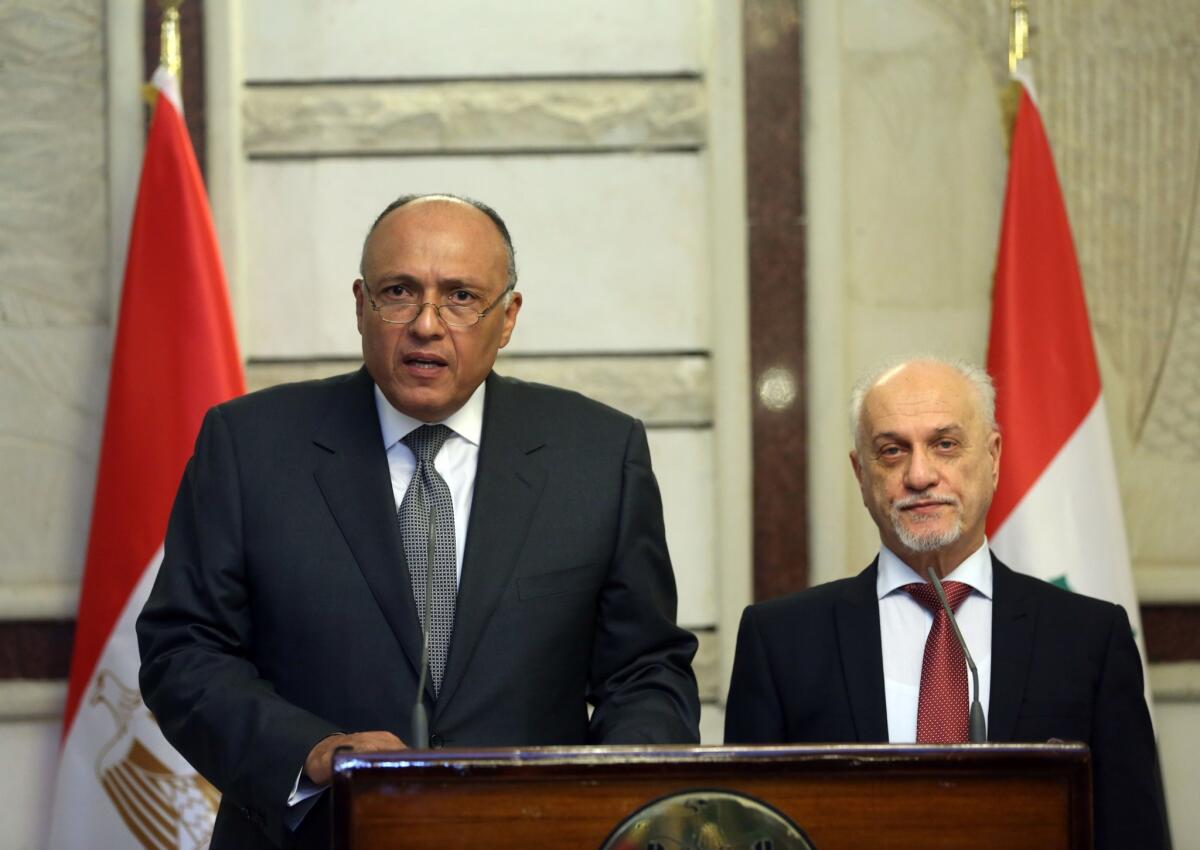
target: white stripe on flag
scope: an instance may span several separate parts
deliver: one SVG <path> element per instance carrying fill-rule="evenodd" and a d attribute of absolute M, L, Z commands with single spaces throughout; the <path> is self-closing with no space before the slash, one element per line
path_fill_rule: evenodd
<path fill-rule="evenodd" d="M 56 782 L 48 848 L 87 847 L 135 850 L 143 845 L 118 814 L 117 806 L 106 792 L 101 778 L 106 769 L 119 765 L 128 756 L 134 741 L 139 742 L 162 764 L 186 782 L 196 773 L 166 741 L 141 699 L 138 684 L 139 657 L 134 626 L 156 577 L 163 551 L 160 546 L 124 605 L 120 618 L 102 652 L 94 674 L 83 695 L 76 717 L 64 740 Z M 181 849 L 193 847 L 175 822 L 173 838 Z"/>
<path fill-rule="evenodd" d="M 1074 591 L 1123 605 L 1136 633 L 1144 670 L 1146 659 L 1119 496 L 1119 486 L 1112 454 L 1112 449 L 1102 393 L 1082 422 L 1028 490 L 1001 527 L 988 538 L 998 558 L 1024 572 L 1064 585 Z"/>

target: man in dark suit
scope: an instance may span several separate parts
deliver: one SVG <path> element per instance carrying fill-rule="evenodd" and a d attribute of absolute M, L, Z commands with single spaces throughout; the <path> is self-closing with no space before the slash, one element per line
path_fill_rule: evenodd
<path fill-rule="evenodd" d="M 994 421 L 994 392 L 987 374 L 969 364 L 922 359 L 901 364 L 861 381 L 851 398 L 855 448 L 849 457 L 865 504 L 880 532 L 880 556 L 860 575 L 748 607 L 741 622 L 726 714 L 726 742 L 966 742 L 969 686 L 963 656 L 929 592 L 927 570 L 932 568 L 943 581 L 980 674 L 980 692 L 991 741 L 1078 740 L 1092 749 L 1096 848 L 1165 847 L 1165 820 L 1153 733 L 1143 694 L 1142 669 L 1127 616 L 1121 607 L 1069 592 L 1011 570 L 989 553 L 984 533 L 985 518 L 998 480 L 1001 440 Z"/>
<path fill-rule="evenodd" d="M 499 377 L 491 371 L 498 350 L 509 342 L 520 307 L 511 241 L 501 218 L 483 204 L 447 196 L 404 197 L 381 213 L 368 235 L 354 292 L 366 366 L 358 372 L 323 381 L 277 387 L 217 406 L 207 415 L 172 512 L 160 575 L 138 622 L 143 696 L 172 744 L 223 793 L 212 847 L 325 846 L 329 839 L 327 786 L 333 749 L 394 750 L 404 747 L 418 690 L 423 623 L 430 633 L 430 669 L 424 692 L 432 747 L 698 741 L 698 694 L 690 665 L 696 638 L 675 626 L 675 586 L 664 538 L 661 504 L 641 423 L 576 394 Z"/>

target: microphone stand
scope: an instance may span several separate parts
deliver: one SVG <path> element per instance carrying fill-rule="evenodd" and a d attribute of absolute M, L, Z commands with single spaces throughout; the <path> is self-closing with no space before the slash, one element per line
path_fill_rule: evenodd
<path fill-rule="evenodd" d="M 933 567 L 929 566 L 927 572 L 943 608 L 947 614 L 958 642 L 963 651 L 967 665 L 972 676 L 974 694 L 969 713 L 969 742 L 974 743 L 985 743 L 987 739 L 986 723 L 979 697 L 979 678 L 976 666 L 970 654 L 953 612 L 950 607 L 942 584 Z"/>

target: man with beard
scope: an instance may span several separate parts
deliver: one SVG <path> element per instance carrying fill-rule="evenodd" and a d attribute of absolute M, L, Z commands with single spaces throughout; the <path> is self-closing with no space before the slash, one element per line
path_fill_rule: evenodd
<path fill-rule="evenodd" d="M 849 456 L 865 505 L 880 533 L 880 553 L 861 574 L 747 608 L 741 623 L 727 708 L 725 737 L 728 743 L 831 742 L 966 743 L 970 690 L 964 658 L 928 579 L 930 568 L 940 577 L 979 671 L 979 695 L 991 741 L 1078 740 L 1092 747 L 1095 847 L 1165 847 L 1165 819 L 1153 732 L 1144 696 L 1141 665 L 1127 615 L 1121 607 L 1072 593 L 1009 569 L 989 552 L 983 528 L 1000 472 L 1001 438 L 994 420 L 994 390 L 986 372 L 968 364 L 918 358 L 873 374 L 856 385 L 851 404 L 854 449 Z"/>

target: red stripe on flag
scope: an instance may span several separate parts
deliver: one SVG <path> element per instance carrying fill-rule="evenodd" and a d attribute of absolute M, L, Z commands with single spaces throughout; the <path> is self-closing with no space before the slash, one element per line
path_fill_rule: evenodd
<path fill-rule="evenodd" d="M 1013 137 L 1003 221 L 995 278 L 987 367 L 997 388 L 997 417 L 1004 440 L 999 485 L 988 516 L 987 534 L 994 534 L 1085 418 L 1099 397 L 1100 383 L 1084 295 L 1069 223 L 1047 138 L 1037 108 L 1026 90 L 1022 89 Z"/>
<path fill-rule="evenodd" d="M 130 595 L 163 540 L 169 510 L 205 410 L 245 390 L 220 257 L 202 180 L 182 117 L 168 99 L 159 94 L 149 131 L 131 234 L 112 363 L 98 473 L 64 720 L 64 736 L 70 728 L 84 689 Z"/>

